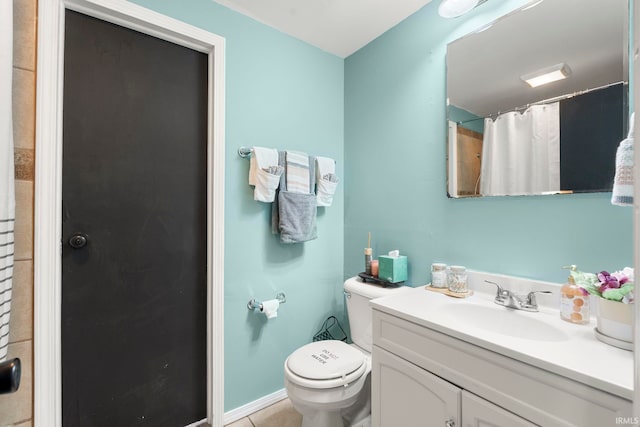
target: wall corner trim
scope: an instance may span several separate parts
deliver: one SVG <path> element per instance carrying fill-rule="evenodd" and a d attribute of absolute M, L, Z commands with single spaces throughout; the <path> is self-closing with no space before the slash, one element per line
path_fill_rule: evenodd
<path fill-rule="evenodd" d="M 286 389 L 282 389 L 253 401 L 234 409 L 224 413 L 224 425 L 230 424 L 240 419 L 250 415 L 258 411 L 274 404 L 288 397 Z"/>

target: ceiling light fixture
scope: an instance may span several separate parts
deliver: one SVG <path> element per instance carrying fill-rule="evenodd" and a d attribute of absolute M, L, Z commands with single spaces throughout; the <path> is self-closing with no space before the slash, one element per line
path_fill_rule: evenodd
<path fill-rule="evenodd" d="M 571 74 L 571 70 L 567 64 L 563 63 L 559 63 L 519 77 L 533 88 L 553 82 L 567 78 Z"/>
<path fill-rule="evenodd" d="M 467 13 L 488 0 L 442 0 L 438 10 L 439 15 L 445 18 L 453 18 L 461 16 Z"/>

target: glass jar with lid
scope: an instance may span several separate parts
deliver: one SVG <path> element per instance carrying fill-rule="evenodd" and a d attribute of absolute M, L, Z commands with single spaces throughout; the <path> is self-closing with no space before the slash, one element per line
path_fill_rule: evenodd
<path fill-rule="evenodd" d="M 447 270 L 446 272 L 447 265 L 443 263 L 433 263 L 431 266 L 431 286 L 434 288 L 447 288 L 448 284 L 447 277 Z"/>
<path fill-rule="evenodd" d="M 466 293 L 468 290 L 467 277 L 466 268 L 463 266 L 450 266 L 450 269 L 448 277 L 448 287 L 449 291 L 457 293 Z"/>

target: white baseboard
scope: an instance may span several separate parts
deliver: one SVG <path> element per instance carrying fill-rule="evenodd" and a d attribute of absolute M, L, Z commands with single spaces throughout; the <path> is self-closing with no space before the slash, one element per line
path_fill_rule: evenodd
<path fill-rule="evenodd" d="M 206 417 L 205 419 L 195 422 L 184 427 L 201 427 L 208 426 Z"/>
<path fill-rule="evenodd" d="M 224 425 L 229 424 L 276 403 L 288 397 L 286 389 L 282 389 L 239 407 L 224 413 Z"/>

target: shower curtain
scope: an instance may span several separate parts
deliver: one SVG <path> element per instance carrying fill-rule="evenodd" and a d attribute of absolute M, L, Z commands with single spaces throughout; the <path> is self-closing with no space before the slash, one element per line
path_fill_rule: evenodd
<path fill-rule="evenodd" d="M 9 322 L 11 301 L 13 268 L 15 209 L 13 133 L 12 120 L 12 107 L 13 27 L 13 1 L 0 1 L 0 362 L 6 360 L 9 337 Z"/>
<path fill-rule="evenodd" d="M 548 104 L 532 106 L 523 113 L 513 112 L 502 114 L 494 121 L 490 118 L 485 119 L 481 169 L 481 183 L 480 187 L 482 195 L 526 195 L 560 191 L 560 136 L 559 103 Z"/>

